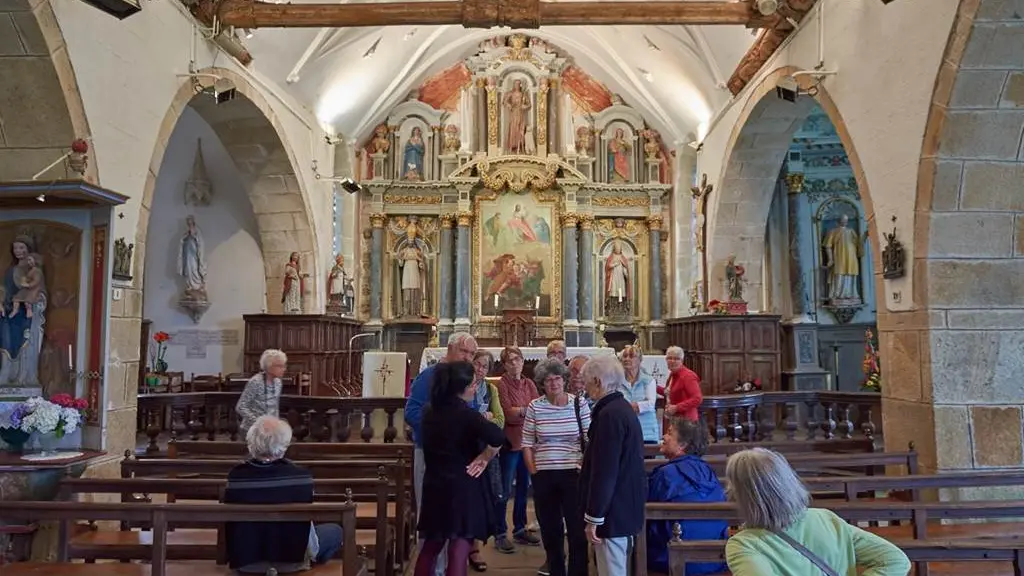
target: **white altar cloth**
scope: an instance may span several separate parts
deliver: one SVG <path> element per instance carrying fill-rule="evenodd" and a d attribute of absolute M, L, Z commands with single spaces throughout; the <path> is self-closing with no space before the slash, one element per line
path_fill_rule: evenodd
<path fill-rule="evenodd" d="M 652 376 L 659 386 L 665 386 L 668 374 L 667 364 L 663 355 L 644 355 L 641 367 L 644 371 Z M 593 356 L 599 354 L 614 354 L 614 349 L 607 347 L 568 347 L 566 357 L 570 359 L 576 356 Z M 443 358 L 446 352 L 446 348 L 425 348 L 423 353 L 419 370 L 422 370 Z M 521 347 L 525 360 L 539 360 L 545 358 L 547 354 L 546 347 Z M 503 348 L 499 347 L 482 348 L 489 351 L 497 361 Z"/>

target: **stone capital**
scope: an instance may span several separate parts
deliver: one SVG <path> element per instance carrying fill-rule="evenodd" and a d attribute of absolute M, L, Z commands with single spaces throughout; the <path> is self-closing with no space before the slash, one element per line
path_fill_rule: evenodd
<path fill-rule="evenodd" d="M 456 219 L 456 213 L 448 213 L 440 215 L 441 227 L 443 228 L 447 228 L 449 229 L 453 227 Z"/>
<path fill-rule="evenodd" d="M 654 231 L 660 231 L 662 226 L 663 220 L 662 216 L 658 215 L 651 215 L 646 218 L 646 220 L 649 230 Z"/>
<path fill-rule="evenodd" d="M 575 213 L 566 213 L 561 216 L 562 223 L 564 228 L 575 228 L 579 221 L 579 216 Z"/>
<path fill-rule="evenodd" d="M 802 192 L 804 187 L 805 177 L 804 173 L 788 173 L 785 178 L 788 190 L 790 194 L 798 194 Z"/>
<path fill-rule="evenodd" d="M 456 219 L 458 227 L 468 227 L 472 225 L 473 219 L 473 213 L 466 211 L 460 211 L 455 214 Z"/>
<path fill-rule="evenodd" d="M 594 214 L 580 214 L 579 217 L 580 224 L 583 230 L 592 230 L 595 219 Z"/>
<path fill-rule="evenodd" d="M 387 215 L 383 213 L 372 213 L 369 217 L 372 228 L 383 228 L 387 219 Z"/>

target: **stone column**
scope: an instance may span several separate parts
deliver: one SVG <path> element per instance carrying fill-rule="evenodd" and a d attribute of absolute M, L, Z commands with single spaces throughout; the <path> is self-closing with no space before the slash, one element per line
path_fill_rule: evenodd
<path fill-rule="evenodd" d="M 594 316 L 594 234 L 593 230 L 594 216 L 590 214 L 580 214 L 579 271 L 579 346 L 594 346 L 596 342 L 596 326 Z"/>
<path fill-rule="evenodd" d="M 563 247 L 562 298 L 563 334 L 567 346 L 578 346 L 578 325 L 577 303 L 578 287 L 577 283 L 578 273 L 578 246 L 577 231 L 578 215 L 574 213 L 567 213 L 562 216 L 563 235 L 562 240 Z"/>
<path fill-rule="evenodd" d="M 689 294 L 700 277 L 700 261 L 696 248 L 694 221 L 694 202 L 690 189 L 694 185 L 697 154 L 695 149 L 686 143 L 676 146 L 675 189 L 671 199 L 671 213 L 672 221 L 671 234 L 673 267 L 670 275 L 672 279 L 672 315 L 677 318 L 691 314 Z"/>
<path fill-rule="evenodd" d="M 788 235 L 790 294 L 792 316 L 791 320 L 795 322 L 814 322 L 813 279 L 807 273 L 811 267 L 804 264 L 814 263 L 813 250 L 813 230 L 809 202 L 803 190 L 804 174 L 795 172 L 786 175 L 788 215 Z"/>
<path fill-rule="evenodd" d="M 554 76 L 549 79 L 550 88 L 549 97 L 549 110 L 547 122 L 548 130 L 548 151 L 561 155 L 564 154 L 564 146 L 562 142 L 562 131 L 560 128 L 560 119 L 562 114 L 561 97 L 561 91 L 560 87 L 561 81 L 560 77 Z"/>
<path fill-rule="evenodd" d="M 452 305 L 454 300 L 454 284 L 452 270 L 452 259 L 454 252 L 454 232 L 453 227 L 455 218 L 455 214 L 446 214 L 441 216 L 441 222 L 439 256 L 439 295 L 438 315 L 439 319 L 438 325 L 439 341 L 442 346 L 447 345 L 447 338 L 453 331 L 454 326 Z"/>
<path fill-rule="evenodd" d="M 472 289 L 471 268 L 471 240 L 473 213 L 460 211 L 456 215 L 457 220 L 456 241 L 456 272 L 455 295 L 455 331 L 469 331 L 471 322 L 470 317 L 470 297 Z"/>
<path fill-rule="evenodd" d="M 653 215 L 646 218 L 649 230 L 649 249 L 650 301 L 649 305 L 650 319 L 652 323 L 662 322 L 662 304 L 661 269 L 662 265 L 661 250 L 661 236 L 662 216 Z"/>
<path fill-rule="evenodd" d="M 372 228 L 370 264 L 370 314 L 369 325 L 382 325 L 382 307 L 383 263 L 385 259 L 384 250 L 384 227 L 386 220 L 386 215 L 382 213 L 375 213 L 370 215 L 370 221 Z"/>

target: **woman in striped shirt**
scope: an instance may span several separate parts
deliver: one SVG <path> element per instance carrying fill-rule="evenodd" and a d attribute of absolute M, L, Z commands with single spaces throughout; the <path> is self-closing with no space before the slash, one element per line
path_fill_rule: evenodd
<path fill-rule="evenodd" d="M 584 576 L 588 573 L 587 544 L 582 518 L 578 508 L 577 486 L 583 451 L 583 441 L 590 424 L 591 414 L 589 404 L 581 398 L 565 392 L 569 374 L 565 365 L 557 359 L 547 359 L 538 363 L 534 371 L 535 380 L 543 387 L 544 395 L 530 403 L 527 408 L 523 429 L 523 457 L 533 478 L 535 507 L 547 560 L 550 576 Z M 567 573 L 566 568 L 564 545 L 567 530 L 569 547 Z"/>

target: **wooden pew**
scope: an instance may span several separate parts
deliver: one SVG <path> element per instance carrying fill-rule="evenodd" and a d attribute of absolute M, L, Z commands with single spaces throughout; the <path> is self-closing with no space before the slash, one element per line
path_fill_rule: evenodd
<path fill-rule="evenodd" d="M 786 454 L 804 453 L 808 452 L 840 454 L 853 453 L 868 453 L 877 451 L 874 439 L 864 438 L 852 438 L 848 439 L 818 440 L 783 440 L 748 442 L 713 442 L 708 444 L 707 455 L 723 455 L 727 456 L 742 450 L 755 447 L 760 447 L 777 451 Z M 646 457 L 653 457 L 660 454 L 658 445 L 645 445 L 644 449 Z"/>
<path fill-rule="evenodd" d="M 286 457 L 293 460 L 311 460 L 345 458 L 384 459 L 405 460 L 411 468 L 414 454 L 414 445 L 410 443 L 327 443 L 310 442 L 306 443 L 293 443 L 289 447 Z M 179 458 L 205 459 L 212 458 L 248 458 L 248 450 L 245 442 L 220 441 L 193 441 L 172 439 L 168 444 L 166 459 Z"/>
<path fill-rule="evenodd" d="M 998 562 L 1011 564 L 1013 576 L 1024 576 L 1024 541 L 1016 540 L 979 540 L 955 541 L 933 540 L 892 540 L 892 543 L 901 548 L 911 561 L 920 566 L 927 562 L 982 562 L 991 563 Z M 669 566 L 671 576 L 683 576 L 686 562 L 725 562 L 726 540 L 713 540 L 711 541 L 681 541 L 669 543 Z M 950 566 L 952 574 L 964 574 L 962 566 Z M 995 574 L 993 566 L 985 565 L 982 573 Z M 918 575 L 923 573 L 918 569 Z"/>
<path fill-rule="evenodd" d="M 910 527 L 870 528 L 886 537 L 910 535 L 918 540 L 928 538 L 929 521 L 1008 518 L 1024 517 L 1024 501 L 911 502 L 887 501 L 856 501 L 859 493 L 887 490 L 907 490 L 915 494 L 924 489 L 1002 486 L 1024 485 L 1024 472 L 985 472 L 970 474 L 948 474 L 926 475 L 802 478 L 803 482 L 812 493 L 840 493 L 845 495 L 848 501 L 816 500 L 814 506 L 833 510 L 838 515 L 851 522 L 875 522 L 882 521 L 910 523 Z M 645 507 L 646 520 L 663 520 L 720 519 L 739 524 L 734 504 L 728 503 L 648 503 Z M 980 524 L 934 527 L 945 536 L 956 534 L 966 538 L 974 538 L 1024 534 L 1024 524 Z M 637 538 L 637 553 L 638 575 L 646 574 L 646 529 Z M 927 574 L 927 567 L 918 569 L 918 574 Z"/>
<path fill-rule="evenodd" d="M 300 460 L 293 463 L 310 471 L 314 478 L 377 478 L 384 474 L 393 481 L 393 490 L 389 492 L 389 497 L 394 497 L 395 507 L 396 559 L 408 560 L 414 548 L 415 530 L 415 508 L 413 504 L 413 490 L 411 484 L 411 472 L 405 460 Z M 204 477 L 223 478 L 241 460 L 217 459 L 139 459 L 129 458 L 121 461 L 121 478 L 160 477 L 166 478 L 183 477 Z M 185 493 L 182 498 L 190 498 Z"/>
<path fill-rule="evenodd" d="M 388 498 L 389 482 L 386 477 L 374 479 L 321 479 L 315 483 L 315 502 L 355 502 L 357 507 L 356 544 L 374 558 L 375 571 L 379 574 L 392 574 L 396 567 L 401 571 L 403 559 L 398 552 L 395 516 L 389 516 Z M 66 501 L 83 494 L 120 494 L 123 502 L 152 503 L 153 494 L 166 495 L 169 501 L 187 494 L 190 501 L 203 500 L 221 501 L 227 479 L 177 479 L 157 478 L 101 479 L 67 478 L 60 483 L 59 498 Z M 128 552 L 128 557 L 116 556 L 116 549 L 124 550 L 144 544 L 152 538 L 148 525 L 141 526 L 145 531 L 132 531 L 130 522 L 122 522 L 120 532 L 91 530 L 71 537 L 70 558 L 91 561 L 100 558 L 130 559 L 137 557 L 137 552 Z M 206 526 L 193 520 L 184 523 L 168 525 L 170 530 L 185 529 L 180 538 L 172 532 L 168 545 L 168 558 L 173 559 L 199 559 L 225 561 L 221 547 L 221 533 L 187 531 Z M 371 513 L 360 518 L 360 509 L 372 504 L 366 511 Z M 356 500 L 371 498 L 372 502 L 361 503 Z"/>
<path fill-rule="evenodd" d="M 232 572 L 226 567 L 191 562 L 182 566 L 169 561 L 167 539 L 170 525 L 202 519 L 209 528 L 217 528 L 227 522 L 307 521 L 340 523 L 343 531 L 342 563 L 331 562 L 303 574 L 310 576 L 366 576 L 365 561 L 358 556 L 355 540 L 356 508 L 354 503 L 267 505 L 102 503 L 36 502 L 5 502 L 0 516 L 5 520 L 42 521 L 59 521 L 61 526 L 59 534 L 59 569 L 55 563 L 16 563 L 3 566 L 3 576 L 22 576 L 50 574 L 65 576 L 169 576 L 187 573 L 191 576 L 229 576 Z M 151 524 L 153 528 L 152 544 L 135 547 L 136 559 L 151 561 L 149 566 L 126 564 L 65 564 L 70 554 L 69 524 L 77 520 L 125 521 Z"/>
<path fill-rule="evenodd" d="M 859 474 L 869 474 L 888 466 L 898 466 L 905 467 L 911 475 L 919 471 L 917 451 L 911 450 L 904 452 L 849 453 L 845 454 L 813 453 L 800 453 L 782 454 L 798 472 L 809 470 L 821 471 L 830 470 L 840 474 L 844 471 Z M 703 457 L 704 461 L 710 465 L 720 476 L 724 476 L 728 456 L 724 455 L 711 454 Z M 654 469 L 670 461 L 664 459 L 650 459 L 644 461 L 646 473 L 650 473 Z"/>

